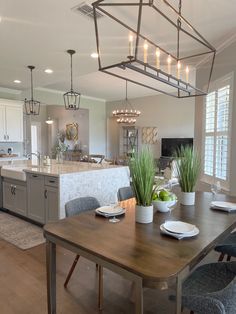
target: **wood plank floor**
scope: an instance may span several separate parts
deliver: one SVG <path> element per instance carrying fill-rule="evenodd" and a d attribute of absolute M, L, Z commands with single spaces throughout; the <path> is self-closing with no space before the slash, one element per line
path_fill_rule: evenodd
<path fill-rule="evenodd" d="M 0 240 L 0 314 L 47 314 L 46 283 L 45 258 L 45 245 L 41 245 L 26 251 L 21 250 L 3 240 Z M 97 306 L 97 293 L 96 280 L 97 274 L 95 264 L 81 257 L 66 291 L 63 286 L 64 279 L 75 255 L 61 248 L 57 248 L 57 313 L 66 314 L 71 314 L 75 313 L 84 314 L 98 313 Z M 130 299 L 131 283 L 125 280 L 121 277 L 105 269 L 104 274 L 104 309 L 102 313 L 107 314 L 134 313 L 134 305 Z M 169 314 L 174 313 L 174 305 L 168 301 L 168 297 L 169 291 L 165 291 L 149 289 L 144 289 L 144 304 L 145 314 Z M 183 313 L 190 313 L 186 311 Z"/>

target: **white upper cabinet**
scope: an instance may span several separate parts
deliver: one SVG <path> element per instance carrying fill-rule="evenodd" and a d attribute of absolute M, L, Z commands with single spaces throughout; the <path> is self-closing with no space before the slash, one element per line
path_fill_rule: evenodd
<path fill-rule="evenodd" d="M 0 141 L 3 142 L 23 142 L 23 107 L 22 103 L 18 101 L 13 101 L 0 99 Z"/>

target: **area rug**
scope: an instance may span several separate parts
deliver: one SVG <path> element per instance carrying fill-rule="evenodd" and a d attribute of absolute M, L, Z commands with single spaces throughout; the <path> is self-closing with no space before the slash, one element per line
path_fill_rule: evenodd
<path fill-rule="evenodd" d="M 23 250 L 26 250 L 39 245 L 45 242 L 45 239 L 43 235 L 43 229 L 39 227 L 14 216 L 0 211 L 0 238 L 1 238 Z"/>

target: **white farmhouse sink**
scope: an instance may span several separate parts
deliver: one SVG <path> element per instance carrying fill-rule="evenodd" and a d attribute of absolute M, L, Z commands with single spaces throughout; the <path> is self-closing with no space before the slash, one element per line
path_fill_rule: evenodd
<path fill-rule="evenodd" d="M 1 176 L 13 179 L 22 181 L 26 181 L 26 175 L 25 170 L 24 172 L 25 167 L 17 167 L 3 166 L 1 170 Z"/>

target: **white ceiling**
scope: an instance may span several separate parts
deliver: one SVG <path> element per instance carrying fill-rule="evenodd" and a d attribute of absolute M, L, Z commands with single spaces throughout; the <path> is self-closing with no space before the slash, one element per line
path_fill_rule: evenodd
<path fill-rule="evenodd" d="M 85 95 L 110 100 L 116 100 L 124 98 L 124 81 L 118 79 L 97 71 L 98 67 L 97 60 L 91 58 L 90 54 L 96 50 L 95 44 L 94 25 L 92 21 L 70 10 L 81 2 L 83 0 L 0 0 L 0 15 L 2 19 L 0 26 L 0 86 L 17 89 L 29 89 L 29 73 L 26 66 L 32 64 L 36 66 L 34 77 L 34 86 L 64 91 L 69 90 L 69 56 L 64 52 L 68 49 L 74 49 L 79 53 L 74 56 L 74 89 Z M 217 47 L 236 32 L 236 21 L 235 17 L 236 7 L 236 0 L 183 0 L 183 14 L 204 36 L 210 43 Z M 131 84 L 129 88 L 129 98 L 156 94 L 154 91 Z M 55 72 L 50 75 L 44 73 L 44 68 L 52 68 Z M 16 79 L 22 80 L 22 84 L 18 85 L 12 82 Z M 177 0 L 170 0 L 174 5 L 178 4 Z"/>

